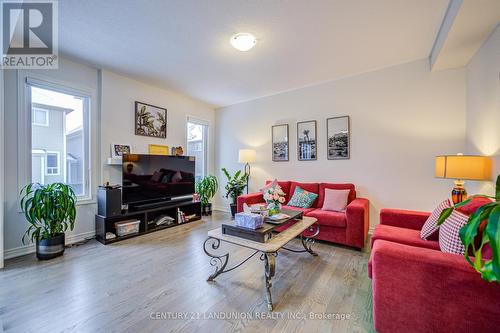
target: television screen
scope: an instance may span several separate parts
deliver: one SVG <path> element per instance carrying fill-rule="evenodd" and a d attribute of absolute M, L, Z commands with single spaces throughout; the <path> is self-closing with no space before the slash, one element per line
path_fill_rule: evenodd
<path fill-rule="evenodd" d="M 191 156 L 173 156 L 157 155 L 135 154 L 123 154 L 122 191 L 122 201 L 124 204 L 139 203 L 144 203 L 170 199 L 176 197 L 193 194 L 195 191 L 195 158 Z"/>

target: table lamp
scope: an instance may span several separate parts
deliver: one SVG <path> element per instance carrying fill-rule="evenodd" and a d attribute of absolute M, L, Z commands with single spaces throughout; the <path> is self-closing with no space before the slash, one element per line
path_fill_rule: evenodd
<path fill-rule="evenodd" d="M 248 175 L 247 180 L 246 189 L 247 195 L 249 192 L 248 185 L 249 181 L 250 171 L 250 163 L 254 163 L 256 160 L 256 151 L 251 149 L 240 149 L 239 151 L 239 155 L 238 162 L 241 163 L 245 163 L 245 173 Z"/>
<path fill-rule="evenodd" d="M 438 178 L 455 179 L 455 185 L 452 191 L 452 198 L 454 205 L 467 199 L 467 193 L 464 186 L 465 180 L 474 180 L 479 181 L 491 179 L 492 163 L 490 158 L 485 156 L 467 155 L 457 154 L 459 155 L 447 155 L 437 156 L 435 160 L 435 177 Z"/>

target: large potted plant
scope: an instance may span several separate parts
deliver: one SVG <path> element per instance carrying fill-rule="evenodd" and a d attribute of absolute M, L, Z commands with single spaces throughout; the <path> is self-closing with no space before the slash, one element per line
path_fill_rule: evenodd
<path fill-rule="evenodd" d="M 231 199 L 230 206 L 232 216 L 234 217 L 236 213 L 236 207 L 237 209 L 236 203 L 238 196 L 242 195 L 245 188 L 247 180 L 249 175 L 246 173 L 242 173 L 239 169 L 232 177 L 226 169 L 227 168 L 222 168 L 222 170 L 227 179 L 227 183 L 225 187 L 226 193 L 225 197 Z"/>
<path fill-rule="evenodd" d="M 43 185 L 37 183 L 25 186 L 21 191 L 21 208 L 29 224 L 29 226 L 22 239 L 23 243 L 28 239 L 36 243 L 36 254 L 38 259 L 43 260 L 51 259 L 64 254 L 65 238 L 65 231 L 69 229 L 73 230 L 76 217 L 76 197 L 72 188 L 68 185 L 61 183 L 55 183 Z"/>
<path fill-rule="evenodd" d="M 202 215 L 212 215 L 212 205 L 210 201 L 215 195 L 218 189 L 218 181 L 216 177 L 212 175 L 209 175 L 196 182 L 195 189 L 196 192 L 199 196 L 201 202 L 202 208 Z"/>
<path fill-rule="evenodd" d="M 442 224 L 446 218 L 450 216 L 453 210 L 469 203 L 474 197 L 483 197 L 493 199 L 493 201 L 482 206 L 475 213 L 470 216 L 466 225 L 461 228 L 459 234 L 462 242 L 465 248 L 465 260 L 487 281 L 500 283 L 500 174 L 496 182 L 496 190 L 495 197 L 484 195 L 475 195 L 453 207 L 443 210 L 438 221 L 438 225 Z M 488 244 L 492 251 L 492 258 L 486 259 L 483 258 L 483 248 Z"/>

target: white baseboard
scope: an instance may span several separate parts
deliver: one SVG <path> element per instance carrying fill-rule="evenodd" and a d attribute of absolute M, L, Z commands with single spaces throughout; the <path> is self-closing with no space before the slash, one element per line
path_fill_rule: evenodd
<path fill-rule="evenodd" d="M 226 207 L 222 206 L 218 206 L 214 205 L 213 208 L 213 210 L 229 213 L 230 213 L 230 209 Z"/>
<path fill-rule="evenodd" d="M 372 235 L 375 228 L 376 227 L 369 227 L 368 234 L 371 236 Z"/>
<path fill-rule="evenodd" d="M 4 253 L 4 259 L 9 259 L 28 254 L 35 252 L 36 248 L 35 243 L 30 243 L 32 244 L 25 245 L 18 247 L 10 249 L 6 249 Z M 95 231 L 90 231 L 88 232 L 66 236 L 65 242 L 67 246 L 74 243 L 80 242 L 92 237 L 95 237 Z"/>

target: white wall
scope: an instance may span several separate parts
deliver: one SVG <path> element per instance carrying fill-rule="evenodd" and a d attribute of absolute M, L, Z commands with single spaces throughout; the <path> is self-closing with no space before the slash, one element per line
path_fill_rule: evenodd
<path fill-rule="evenodd" d="M 493 175 L 495 180 L 500 173 L 500 69 L 500 24 L 470 61 L 466 68 L 467 92 L 467 103 L 466 128 L 467 148 L 469 153 L 489 155 L 494 156 L 495 165 Z M 495 185 L 493 181 L 491 182 L 470 182 L 466 184 L 467 189 L 472 193 L 494 194 Z"/>
<path fill-rule="evenodd" d="M 4 264 L 3 256 L 4 249 L 3 245 L 4 241 L 4 164 L 5 160 L 4 153 L 4 93 L 4 74 L 3 70 L 0 70 L 0 268 L 2 268 Z"/>
<path fill-rule="evenodd" d="M 371 203 L 371 225 L 378 223 L 379 210 L 385 207 L 430 210 L 441 200 L 450 194 L 453 182 L 433 178 L 434 157 L 439 154 L 452 154 L 463 151 L 465 147 L 465 70 L 461 69 L 430 73 L 427 59 L 413 62 L 301 89 L 218 109 L 216 113 L 216 168 L 226 167 L 233 171 L 244 166 L 237 163 L 238 148 L 253 147 L 257 150 L 257 162 L 252 166 L 251 191 L 255 191 L 269 178 L 315 182 L 351 182 L 355 184 L 360 196 L 368 198 Z M 351 160 L 328 161 L 326 155 L 326 117 L 351 115 Z M 297 162 L 296 146 L 296 121 L 318 120 L 318 161 Z M 290 162 L 271 162 L 271 125 L 288 123 L 290 127 Z M 219 194 L 217 206 L 227 206 Z"/>
<path fill-rule="evenodd" d="M 104 162 L 110 155 L 110 147 L 112 143 L 132 144 L 132 151 L 138 153 L 148 153 L 148 144 L 155 144 L 186 147 L 186 125 L 187 117 L 190 116 L 205 120 L 209 123 L 209 173 L 213 172 L 213 160 L 214 142 L 212 138 L 214 119 L 214 109 L 209 105 L 168 90 L 162 89 L 108 71 L 102 70 L 102 105 L 101 122 L 102 126 L 101 145 L 101 157 Z M 143 102 L 165 108 L 167 109 L 167 139 L 152 138 L 134 135 L 134 101 Z M 121 166 L 113 166 L 103 165 L 103 182 L 109 181 L 113 184 L 121 182 Z"/>
<path fill-rule="evenodd" d="M 92 170 L 92 192 L 100 184 L 109 181 L 114 184 L 121 180 L 121 171 L 120 167 L 104 165 L 110 154 L 110 143 L 130 143 L 136 152 L 147 152 L 147 145 L 151 143 L 181 146 L 186 147 L 186 116 L 192 116 L 206 120 L 212 125 L 209 131 L 213 133 L 214 111 L 211 106 L 179 94 L 121 76 L 105 70 L 99 70 L 76 62 L 61 58 L 59 70 L 32 71 L 34 73 L 61 82 L 75 82 L 97 91 L 92 104 L 93 120 L 91 126 L 93 145 L 93 152 L 91 156 Z M 24 168 L 18 164 L 18 113 L 20 109 L 18 105 L 18 72 L 13 70 L 5 70 L 5 139 L 5 154 L 10 157 L 5 161 L 5 188 L 6 192 L 5 221 L 5 257 L 8 258 L 32 252 L 35 247 L 22 245 L 21 239 L 26 227 L 26 223 L 18 208 L 18 173 Z M 167 140 L 134 136 L 134 104 L 136 100 L 168 108 Z M 93 203 L 78 206 L 75 230 L 67 233 L 67 242 L 75 241 L 95 235 L 94 216 L 97 204 Z M 213 140 L 210 141 L 209 170 L 213 172 Z"/>

